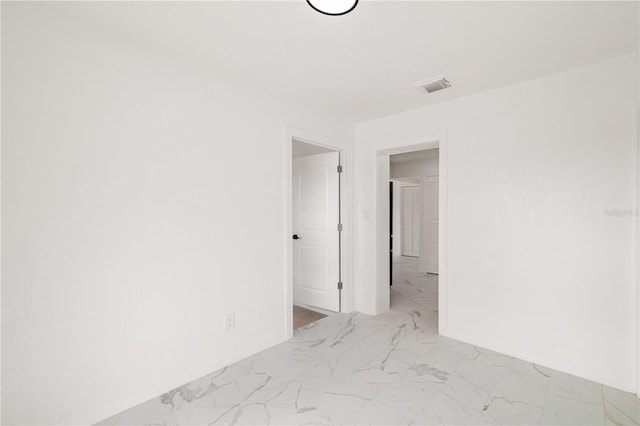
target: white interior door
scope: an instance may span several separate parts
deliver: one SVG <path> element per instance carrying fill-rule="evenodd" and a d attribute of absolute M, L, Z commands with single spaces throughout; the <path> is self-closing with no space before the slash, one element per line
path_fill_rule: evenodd
<path fill-rule="evenodd" d="M 339 152 L 332 152 L 323 154 L 293 158 L 293 189 L 292 193 L 293 219 L 293 257 L 292 261 L 293 297 L 294 304 L 309 305 L 333 311 L 339 310 L 339 296 L 337 287 L 339 278 L 339 236 L 338 232 L 339 208 L 339 181 L 337 167 L 339 163 Z"/>
<path fill-rule="evenodd" d="M 401 255 L 408 256 L 420 257 L 420 218 L 421 206 L 420 187 L 414 186 L 406 186 L 402 187 L 401 200 L 401 225 L 402 229 L 401 242 L 402 246 Z"/>
<path fill-rule="evenodd" d="M 425 207 L 426 239 L 425 245 L 426 253 L 427 273 L 431 273 L 438 274 L 439 254 L 438 244 L 439 234 L 439 181 L 438 176 L 431 176 L 426 178 L 425 189 Z"/>

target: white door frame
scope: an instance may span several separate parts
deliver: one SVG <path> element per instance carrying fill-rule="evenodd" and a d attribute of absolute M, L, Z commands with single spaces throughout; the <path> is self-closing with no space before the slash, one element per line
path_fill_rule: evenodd
<path fill-rule="evenodd" d="M 435 217 L 435 218 L 430 215 L 431 207 L 430 203 L 433 189 L 430 188 L 430 182 L 436 180 L 439 191 L 439 175 L 424 175 L 424 187 L 423 192 L 424 196 L 422 217 L 424 229 L 421 235 L 421 245 L 420 252 L 421 268 L 418 270 L 428 273 L 432 273 L 439 274 L 439 266 L 436 261 L 434 266 L 433 257 L 434 253 L 430 250 L 430 245 L 434 239 L 433 233 L 431 231 L 431 221 L 435 219 L 437 222 L 439 231 L 439 216 Z M 436 268 L 435 273 L 433 268 Z"/>
<path fill-rule="evenodd" d="M 636 374 L 637 378 L 636 385 L 636 394 L 640 399 L 640 71 L 638 74 L 638 83 L 637 87 L 638 91 L 636 101 L 638 104 L 636 114 L 636 140 L 635 151 L 636 163 L 636 174 L 635 178 L 636 184 L 636 198 L 635 202 L 636 216 L 635 220 L 636 228 L 635 254 L 636 258 L 636 332 L 637 336 L 636 349 Z M 640 49 L 638 49 L 638 66 L 640 70 Z M 640 17 L 640 8 L 637 15 Z"/>
<path fill-rule="evenodd" d="M 639 72 L 638 99 L 639 103 L 636 116 L 636 142 L 635 146 L 636 174 L 635 179 L 636 183 L 635 206 L 635 220 L 636 234 L 635 245 L 636 267 L 636 333 L 637 337 L 636 346 L 636 394 L 640 399 L 640 74 Z M 640 50 L 638 54 L 640 58 Z"/>
<path fill-rule="evenodd" d="M 372 191 L 376 215 L 375 221 L 376 261 L 375 280 L 376 288 L 374 292 L 374 306 L 378 313 L 388 309 L 390 295 L 389 291 L 388 238 L 388 217 L 385 218 L 385 211 L 388 216 L 389 204 L 388 196 L 382 196 L 389 187 L 382 188 L 383 183 L 390 180 L 388 163 L 390 155 L 410 152 L 428 149 L 439 148 L 439 273 L 438 286 L 439 334 L 445 334 L 447 327 L 447 270 L 446 266 L 447 216 L 447 131 L 438 131 L 401 139 L 392 140 L 375 145 L 372 151 L 371 165 L 373 172 Z M 379 165 L 386 162 L 387 167 L 379 167 Z"/>
<path fill-rule="evenodd" d="M 292 146 L 293 140 L 323 147 L 340 152 L 343 169 L 341 180 L 341 220 L 343 225 L 342 240 L 342 312 L 351 312 L 353 305 L 353 236 L 352 203 L 353 147 L 349 144 L 335 139 L 285 125 L 284 129 L 285 155 L 285 167 L 284 184 L 285 194 L 284 217 L 284 254 L 285 281 L 284 292 L 284 312 L 285 338 L 290 339 L 293 334 L 293 320 L 292 316 L 293 294 L 292 271 L 292 198 Z"/>

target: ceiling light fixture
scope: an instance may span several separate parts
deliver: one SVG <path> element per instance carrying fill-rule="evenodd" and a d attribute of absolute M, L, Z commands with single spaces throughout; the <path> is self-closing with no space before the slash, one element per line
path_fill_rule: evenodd
<path fill-rule="evenodd" d="M 358 0 L 306 0 L 309 5 L 315 10 L 326 15 L 334 16 L 338 16 L 346 14 L 352 11 L 358 4 Z"/>

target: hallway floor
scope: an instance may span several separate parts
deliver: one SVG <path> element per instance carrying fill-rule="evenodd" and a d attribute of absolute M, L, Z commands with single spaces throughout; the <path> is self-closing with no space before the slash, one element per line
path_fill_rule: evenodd
<path fill-rule="evenodd" d="M 376 317 L 357 313 L 332 315 L 294 331 L 293 339 L 167 393 L 104 421 L 99 424 L 148 424 L 159 425 L 214 424 L 400 424 L 492 425 L 496 424 L 637 425 L 640 417 L 640 401 L 632 395 L 596 383 L 437 335 L 437 276 L 417 273 L 417 258 L 399 258 L 395 264 L 394 281 L 391 292 L 392 310 Z"/>
<path fill-rule="evenodd" d="M 293 330 L 297 330 L 297 329 L 326 317 L 327 315 L 295 305 L 294 304 L 292 309 L 293 313 Z"/>

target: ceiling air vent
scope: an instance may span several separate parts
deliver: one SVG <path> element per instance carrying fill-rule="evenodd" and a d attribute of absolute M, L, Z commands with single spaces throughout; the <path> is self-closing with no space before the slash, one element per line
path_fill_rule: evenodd
<path fill-rule="evenodd" d="M 428 93 L 432 93 L 437 91 L 451 87 L 451 83 L 443 76 L 442 76 L 422 81 L 414 84 L 414 86 L 419 88 L 423 90 Z"/>

